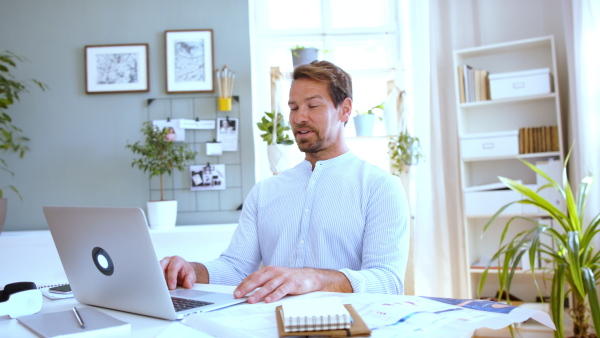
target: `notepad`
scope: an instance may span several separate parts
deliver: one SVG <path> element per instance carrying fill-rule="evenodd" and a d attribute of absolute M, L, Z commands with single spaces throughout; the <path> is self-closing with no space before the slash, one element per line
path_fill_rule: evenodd
<path fill-rule="evenodd" d="M 86 337 L 95 336 L 104 337 L 120 335 L 127 335 L 131 329 L 131 324 L 120 320 L 113 317 L 92 307 L 78 307 L 78 310 L 85 324 L 84 328 L 81 328 L 72 310 L 63 311 L 48 313 L 39 313 L 31 315 L 18 317 L 17 320 L 28 329 L 40 337 L 68 337 L 77 335 L 77 337 Z"/>
<path fill-rule="evenodd" d="M 350 314 L 338 297 L 326 297 L 324 298 L 292 299 L 286 301 L 282 303 L 283 317 L 284 332 L 298 332 L 349 329 L 351 327 L 352 321 Z"/>

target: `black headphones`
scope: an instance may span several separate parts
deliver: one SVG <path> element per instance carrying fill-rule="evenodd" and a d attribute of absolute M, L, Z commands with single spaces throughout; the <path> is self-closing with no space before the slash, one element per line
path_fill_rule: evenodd
<path fill-rule="evenodd" d="M 42 295 L 40 291 L 33 282 L 18 282 L 7 284 L 4 288 L 4 290 L 0 291 L 0 316 L 8 315 L 12 318 L 14 318 L 35 313 L 40 311 L 42 306 Z"/>

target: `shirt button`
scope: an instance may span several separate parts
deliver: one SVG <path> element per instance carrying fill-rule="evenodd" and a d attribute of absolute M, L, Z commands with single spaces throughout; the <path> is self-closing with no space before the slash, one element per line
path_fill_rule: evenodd
<path fill-rule="evenodd" d="M 301 240 L 300 243 L 301 245 L 304 244 L 304 240 Z"/>
<path fill-rule="evenodd" d="M 305 209 L 305 212 L 308 213 L 309 213 L 309 209 Z"/>

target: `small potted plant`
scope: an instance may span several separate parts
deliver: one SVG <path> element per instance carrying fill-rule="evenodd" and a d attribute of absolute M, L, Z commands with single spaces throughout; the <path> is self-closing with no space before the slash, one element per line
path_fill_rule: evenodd
<path fill-rule="evenodd" d="M 412 136 L 408 131 L 403 130 L 396 136 L 391 137 L 388 144 L 391 161 L 392 173 L 395 175 L 399 176 L 403 173 L 406 173 L 411 165 L 416 165 L 422 157 L 420 142 L 419 138 Z"/>
<path fill-rule="evenodd" d="M 144 172 L 149 172 L 151 178 L 155 176 L 159 176 L 160 188 L 160 200 L 156 201 L 149 201 L 147 205 L 148 217 L 149 224 L 153 228 L 171 228 L 175 226 L 177 214 L 177 200 L 165 200 L 164 195 L 164 187 L 163 178 L 164 174 L 171 175 L 173 170 L 183 171 L 186 164 L 194 159 L 197 153 L 189 149 L 188 144 L 175 142 L 171 141 L 169 135 L 169 128 L 166 127 L 162 129 L 148 121 L 143 124 L 141 131 L 145 137 L 145 142 L 143 145 L 140 141 L 125 145 L 135 154 L 141 155 L 132 162 L 132 167 L 136 167 Z"/>
<path fill-rule="evenodd" d="M 375 119 L 378 118 L 381 122 L 382 117 L 376 113 L 382 114 L 384 109 L 384 104 L 383 102 L 363 112 L 355 110 L 356 114 L 353 118 L 354 123 L 357 136 L 372 136 Z"/>
<path fill-rule="evenodd" d="M 287 133 L 291 129 L 290 126 L 285 123 L 283 115 L 281 113 L 269 112 L 266 111 L 260 122 L 257 123 L 259 130 L 263 132 L 260 136 L 267 144 L 267 148 L 271 172 L 276 175 L 289 167 L 289 149 L 294 143 Z"/>
<path fill-rule="evenodd" d="M 27 82 L 32 82 L 43 90 L 48 89 L 47 85 L 34 79 L 22 81 L 17 81 L 11 73 L 11 67 L 16 68 L 17 61 L 23 62 L 28 60 L 7 50 L 0 57 L 0 151 L 3 153 L 17 153 L 21 159 L 28 150 L 27 142 L 30 140 L 22 134 L 22 130 L 13 124 L 12 119 L 8 112 L 8 108 L 20 100 L 20 94 L 28 92 Z M 13 191 L 20 198 L 22 198 L 18 190 L 12 184 L 4 187 L 0 187 L 0 230 L 1 232 L 6 218 L 7 210 L 7 198 L 5 198 L 3 188 L 7 188 Z M 9 173 L 12 177 L 14 174 L 8 167 L 7 161 L 0 157 L 0 170 Z"/>
<path fill-rule="evenodd" d="M 296 45 L 295 47 L 291 48 L 293 67 L 294 68 L 298 67 L 299 65 L 306 64 L 318 59 L 319 49 L 312 47 L 307 47 Z"/>

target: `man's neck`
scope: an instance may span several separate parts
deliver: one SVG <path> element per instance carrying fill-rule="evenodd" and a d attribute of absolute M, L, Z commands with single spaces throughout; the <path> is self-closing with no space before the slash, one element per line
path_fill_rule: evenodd
<path fill-rule="evenodd" d="M 312 166 L 313 171 L 318 161 L 323 161 L 331 159 L 337 157 L 346 153 L 349 149 L 344 143 L 340 147 L 336 147 L 336 149 L 330 149 L 325 150 L 315 153 L 306 153 L 305 159 L 310 162 Z"/>

